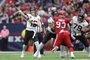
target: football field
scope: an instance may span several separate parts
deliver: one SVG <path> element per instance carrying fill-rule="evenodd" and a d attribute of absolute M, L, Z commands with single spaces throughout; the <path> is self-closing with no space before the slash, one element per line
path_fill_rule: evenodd
<path fill-rule="evenodd" d="M 88 58 L 87 55 L 87 53 L 85 52 L 79 51 L 75 52 L 75 57 L 76 58 L 72 59 L 69 57 L 63 58 L 59 57 L 59 52 L 54 52 L 54 53 L 47 51 L 49 52 L 45 52 L 45 54 L 41 57 L 43 58 L 36 59 L 38 58 L 34 58 L 32 53 L 28 52 L 25 53 L 25 57 L 24 58 L 20 58 L 20 52 L 0 52 L 0 60 L 90 60 L 89 56 Z"/>

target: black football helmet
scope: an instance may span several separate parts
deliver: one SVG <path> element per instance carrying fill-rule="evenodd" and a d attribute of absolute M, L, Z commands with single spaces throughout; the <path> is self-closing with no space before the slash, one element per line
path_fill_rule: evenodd
<path fill-rule="evenodd" d="M 84 15 L 78 15 L 78 20 L 79 22 L 83 22 L 84 18 Z"/>

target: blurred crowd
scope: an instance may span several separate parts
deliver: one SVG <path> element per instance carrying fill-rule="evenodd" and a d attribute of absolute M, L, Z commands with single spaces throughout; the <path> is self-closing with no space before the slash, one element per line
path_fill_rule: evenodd
<path fill-rule="evenodd" d="M 16 15 L 15 17 L 15 15 L 17 12 L 15 6 L 17 3 L 23 11 L 25 10 L 29 10 L 34 8 L 37 9 L 37 13 L 41 16 L 43 22 L 47 22 L 47 19 L 51 16 L 52 16 L 56 15 L 56 11 L 65 10 L 67 13 L 67 17 L 71 18 L 79 13 L 80 14 L 84 14 L 86 18 L 86 19 L 89 23 L 90 25 L 90 0 L 0 0 L 0 23 L 20 23 L 24 22 L 22 18 L 21 17 Z"/>

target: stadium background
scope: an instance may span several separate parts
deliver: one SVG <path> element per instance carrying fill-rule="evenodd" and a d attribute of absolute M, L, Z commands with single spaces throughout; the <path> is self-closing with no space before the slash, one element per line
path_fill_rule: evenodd
<path fill-rule="evenodd" d="M 22 46 L 23 42 L 22 33 L 25 28 L 25 25 L 21 23 L 20 24 L 16 24 L 10 23 L 8 24 L 0 24 L 0 29 L 2 29 L 3 25 L 6 25 L 10 32 L 10 34 L 8 38 L 8 50 L 6 51 L 21 51 L 22 50 Z M 51 44 L 50 40 L 46 45 L 48 45 L 44 48 L 47 50 L 51 50 L 52 46 L 49 44 Z M 32 46 L 32 40 L 30 40 L 31 44 L 30 42 L 30 46 Z M 28 49 L 27 49 L 28 51 L 30 50 Z"/>
<path fill-rule="evenodd" d="M 28 10 L 30 8 L 37 8 L 38 12 L 39 10 L 38 14 L 40 14 L 42 19 L 43 24 L 44 22 L 45 27 L 49 26 L 48 25 L 47 20 L 48 18 L 51 14 L 56 8 L 56 7 L 59 8 L 64 9 L 65 6 L 63 5 L 66 4 L 68 8 L 67 10 L 69 14 L 70 12 L 71 16 L 73 16 L 77 15 L 77 12 L 76 11 L 72 12 L 73 8 L 74 9 L 71 5 L 76 3 L 77 4 L 79 5 L 79 3 L 83 5 L 86 4 L 84 9 L 86 9 L 86 13 L 85 11 L 86 15 L 88 11 L 89 12 L 90 12 L 90 3 L 88 3 L 88 0 L 83 0 L 83 2 L 82 4 L 80 0 L 0 0 L 0 30 L 1 30 L 3 25 L 6 25 L 10 31 L 10 35 L 8 39 L 9 44 L 8 45 L 8 50 L 11 51 L 20 51 L 22 47 L 23 40 L 21 38 L 21 33 L 24 28 L 25 28 L 25 23 L 26 25 L 25 20 L 24 22 L 20 16 L 16 17 L 18 16 L 14 16 L 15 13 L 17 13 L 15 9 L 15 5 L 16 3 L 20 5 L 20 8 L 21 6 L 23 10 Z M 50 50 L 52 47 L 53 46 L 47 45 L 46 50 Z M 80 6 L 82 11 L 83 10 L 81 5 L 79 6 L 77 6 L 77 9 L 78 11 Z M 89 25 L 90 23 L 90 13 L 89 14 L 88 19 Z M 51 9 L 51 10 L 49 9 L 50 7 Z M 49 44 L 51 42 L 50 40 Z M 71 2 L 74 1 L 76 2 Z M 70 9 L 72 10 L 69 10 Z"/>

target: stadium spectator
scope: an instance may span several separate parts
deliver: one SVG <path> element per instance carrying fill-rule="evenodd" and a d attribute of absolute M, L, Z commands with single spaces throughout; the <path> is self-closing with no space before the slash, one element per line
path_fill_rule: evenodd
<path fill-rule="evenodd" d="M 44 16 L 45 15 L 46 17 L 47 13 L 43 10 L 43 6 L 40 6 L 37 12 L 39 14 L 37 15 Z"/>
<path fill-rule="evenodd" d="M 6 25 L 4 25 L 2 30 L 1 31 L 2 38 L 1 45 L 2 47 L 2 51 L 7 51 L 8 47 L 8 37 L 10 32 L 9 31 L 9 30 Z"/>
<path fill-rule="evenodd" d="M 1 43 L 2 39 L 1 41 L 2 37 L 1 33 L 0 32 L 0 52 L 2 49 L 2 44 L 1 46 L 2 42 Z"/>
<path fill-rule="evenodd" d="M 14 21 L 10 18 L 15 12 L 15 8 L 12 4 L 12 6 L 8 4 L 6 4 L 5 8 L 6 6 L 5 12 L 8 14 L 9 18 L 9 22 L 13 23 L 12 22 Z"/>
<path fill-rule="evenodd" d="M 6 0 L 5 2 L 9 4 L 10 6 L 11 4 L 17 2 L 14 0 Z"/>
<path fill-rule="evenodd" d="M 6 15 L 8 14 L 4 12 L 2 7 L 0 7 L 0 23 L 8 23 L 9 19 L 8 15 Z"/>
<path fill-rule="evenodd" d="M 2 6 L 5 2 L 5 0 L 0 0 L 0 6 Z"/>

